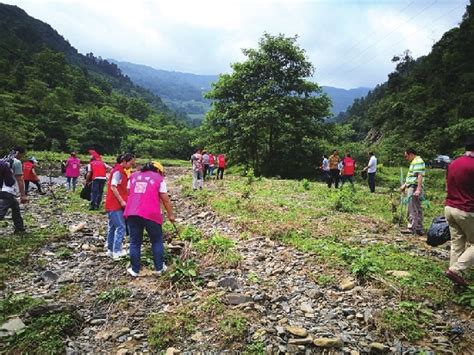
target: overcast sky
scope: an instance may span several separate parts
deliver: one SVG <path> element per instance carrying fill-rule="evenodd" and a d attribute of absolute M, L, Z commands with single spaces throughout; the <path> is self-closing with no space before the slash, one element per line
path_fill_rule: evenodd
<path fill-rule="evenodd" d="M 288 36 L 299 35 L 298 43 L 307 53 L 309 59 L 316 68 L 314 79 L 320 84 L 345 88 L 368 87 L 384 82 L 394 67 L 391 58 L 409 48 L 415 58 L 429 53 L 433 43 L 440 39 L 443 33 L 460 23 L 468 0 L 245 0 L 238 1 L 226 0 L 188 0 L 20 0 L 16 1 L 0 0 L 23 8 L 29 15 L 48 23 L 82 53 L 92 52 L 97 56 L 147 65 L 155 68 L 202 74 L 216 74 L 230 71 L 230 63 L 245 60 L 240 48 L 256 47 L 258 40 L 265 31 L 275 35 L 282 33 Z"/>

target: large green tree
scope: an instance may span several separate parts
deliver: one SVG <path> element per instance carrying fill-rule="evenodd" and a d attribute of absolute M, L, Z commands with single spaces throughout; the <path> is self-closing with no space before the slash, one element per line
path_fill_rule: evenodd
<path fill-rule="evenodd" d="M 242 49 L 247 58 L 245 62 L 232 64 L 233 73 L 221 75 L 207 96 L 214 101 L 212 107 L 205 120 L 205 131 L 211 132 L 211 144 L 229 153 L 233 160 L 253 168 L 256 174 L 290 176 L 305 174 L 315 159 L 318 137 L 321 133 L 321 125 L 324 117 L 329 115 L 330 100 L 317 84 L 308 80 L 314 73 L 314 67 L 308 60 L 304 50 L 299 47 L 296 41 L 297 37 L 274 36 L 265 33 L 259 42 L 258 49 Z"/>

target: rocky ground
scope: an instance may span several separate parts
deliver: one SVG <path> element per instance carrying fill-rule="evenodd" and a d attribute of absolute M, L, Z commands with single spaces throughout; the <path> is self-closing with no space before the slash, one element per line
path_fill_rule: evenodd
<path fill-rule="evenodd" d="M 74 309 L 82 321 L 80 329 L 65 340 L 67 353 L 103 352 L 112 353 L 157 352 L 148 339 L 150 328 L 149 318 L 152 313 L 175 315 L 177 309 L 190 309 L 189 317 L 194 317 L 211 296 L 217 298 L 220 308 L 193 321 L 195 325 L 189 333 L 177 331 L 163 349 L 169 353 L 196 351 L 251 350 L 244 344 L 261 344 L 256 352 L 263 350 L 274 353 L 296 353 L 300 352 L 361 354 L 370 352 L 379 353 L 455 353 L 454 349 L 469 352 L 474 325 L 469 313 L 463 318 L 456 309 L 432 308 L 434 321 L 429 335 L 424 343 L 411 343 L 401 340 L 400 334 L 392 334 L 380 329 L 377 320 L 379 310 L 393 307 L 398 296 L 389 286 L 375 280 L 361 284 L 345 270 L 309 254 L 304 254 L 290 247 L 261 236 L 244 234 L 233 222 L 231 218 L 223 219 L 210 210 L 198 207 L 191 198 L 183 196 L 175 180 L 186 171 L 179 168 L 169 168 L 167 180 L 179 225 L 194 225 L 208 237 L 217 231 L 233 239 L 242 259 L 235 265 L 217 264 L 203 257 L 199 262 L 200 282 L 175 285 L 164 277 L 158 277 L 148 268 L 140 278 L 133 279 L 126 273 L 127 261 L 113 261 L 105 256 L 104 244 L 107 219 L 105 213 L 65 212 L 51 204 L 33 208 L 37 195 L 27 207 L 40 227 L 49 228 L 55 223 L 64 223 L 69 229 L 67 237 L 50 241 L 31 255 L 24 271 L 7 281 L 3 294 L 26 294 L 44 299 L 51 306 L 40 311 L 46 312 L 63 307 Z M 245 332 L 233 335 L 226 333 L 211 319 L 226 311 L 239 312 L 246 318 Z M 326 284 L 317 281 L 317 276 L 327 274 L 329 268 L 334 281 Z M 124 297 L 112 294 L 114 289 L 130 292 Z M 179 250 L 183 244 L 175 239 L 169 243 Z M 440 257 L 446 257 L 446 251 L 436 251 Z M 114 297 L 125 299 L 120 302 L 113 302 Z M 24 322 L 28 314 L 18 316 Z M 460 328 L 465 336 L 459 336 Z"/>

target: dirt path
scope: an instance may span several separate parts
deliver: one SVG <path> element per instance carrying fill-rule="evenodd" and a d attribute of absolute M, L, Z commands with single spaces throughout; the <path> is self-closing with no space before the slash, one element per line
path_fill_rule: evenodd
<path fill-rule="evenodd" d="M 245 350 L 245 344 L 254 344 L 256 349 L 274 352 L 317 352 L 329 347 L 338 352 L 355 354 L 378 350 L 390 352 L 413 353 L 423 349 L 450 354 L 458 341 L 446 335 L 446 330 L 458 324 L 468 333 L 474 330 L 470 319 L 457 319 L 454 310 L 444 309 L 433 310 L 435 321 L 429 344 L 415 346 L 399 341 L 396 334 L 384 334 L 378 331 L 376 317 L 380 310 L 393 307 L 397 300 L 379 283 L 360 285 L 343 269 L 332 268 L 330 282 L 324 283 L 319 276 L 327 275 L 328 267 L 326 261 L 263 237 L 246 235 L 230 221 L 219 218 L 213 211 L 196 207 L 192 199 L 183 196 L 175 180 L 188 171 L 180 168 L 168 168 L 167 182 L 180 226 L 194 225 L 208 237 L 217 233 L 233 239 L 241 260 L 229 266 L 204 256 L 199 261 L 200 283 L 174 285 L 165 278 L 157 278 L 151 270 L 146 270 L 140 278 L 132 279 L 126 272 L 127 261 L 115 262 L 105 256 L 104 248 L 107 219 L 105 214 L 80 212 L 62 213 L 59 220 L 69 226 L 85 223 L 81 230 L 70 233 L 68 237 L 49 243 L 31 255 L 25 273 L 7 282 L 7 288 L 3 293 L 26 294 L 42 298 L 52 304 L 73 305 L 83 319 L 82 329 L 67 340 L 67 352 L 89 352 L 126 353 L 154 351 L 147 339 L 150 325 L 147 320 L 152 313 L 175 315 L 176 310 L 188 307 L 201 315 L 190 332 L 176 331 L 166 344 L 182 351 L 198 351 Z M 243 314 L 247 316 L 245 332 L 239 333 L 234 326 L 229 333 L 218 312 L 225 314 Z M 204 313 L 201 306 L 211 298 L 215 297 L 220 308 Z"/>

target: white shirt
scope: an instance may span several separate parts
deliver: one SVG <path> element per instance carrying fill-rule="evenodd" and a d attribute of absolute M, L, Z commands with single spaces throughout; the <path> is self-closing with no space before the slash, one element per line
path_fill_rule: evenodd
<path fill-rule="evenodd" d="M 367 172 L 370 173 L 375 173 L 377 169 L 377 159 L 374 155 L 369 159 L 368 168 Z"/>

